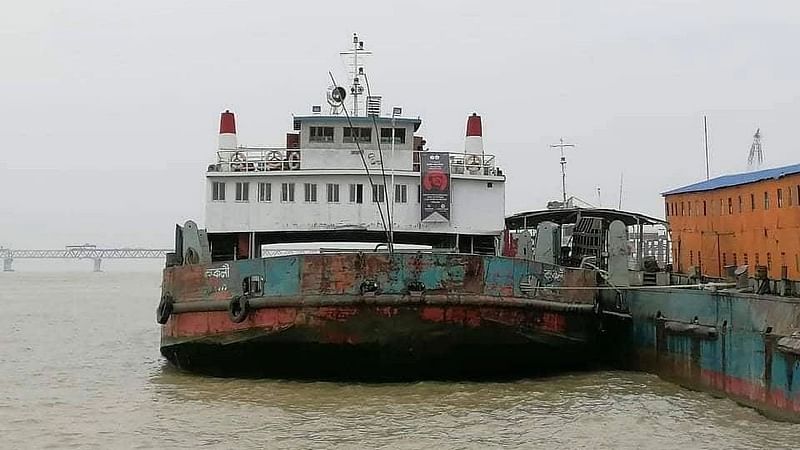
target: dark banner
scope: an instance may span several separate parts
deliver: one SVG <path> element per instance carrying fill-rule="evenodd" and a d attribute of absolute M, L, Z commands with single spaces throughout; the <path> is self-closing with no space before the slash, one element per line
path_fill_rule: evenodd
<path fill-rule="evenodd" d="M 449 153 L 437 152 L 424 152 L 420 153 L 421 163 L 421 222 L 449 222 L 450 218 L 451 201 Z"/>

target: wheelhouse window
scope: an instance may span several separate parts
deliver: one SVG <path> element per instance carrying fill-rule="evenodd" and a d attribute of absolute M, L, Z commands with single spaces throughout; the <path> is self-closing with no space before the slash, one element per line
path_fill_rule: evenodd
<path fill-rule="evenodd" d="M 281 202 L 295 202 L 295 183 L 282 183 L 281 188 Z"/>
<path fill-rule="evenodd" d="M 367 127 L 345 127 L 343 135 L 343 143 L 353 143 L 357 142 L 362 143 L 370 143 L 371 139 L 372 129 Z"/>
<path fill-rule="evenodd" d="M 327 184 L 326 188 L 327 194 L 327 203 L 339 203 L 339 184 Z"/>
<path fill-rule="evenodd" d="M 271 183 L 258 183 L 258 202 L 271 202 Z"/>
<path fill-rule="evenodd" d="M 226 186 L 224 182 L 212 182 L 212 201 L 225 201 L 225 196 Z"/>
<path fill-rule="evenodd" d="M 334 127 L 316 127 L 312 126 L 310 129 L 309 142 L 334 142 Z"/>
<path fill-rule="evenodd" d="M 394 128 L 394 144 L 404 144 L 406 136 L 406 128 Z M 392 128 L 381 128 L 380 143 L 392 143 Z"/>
<path fill-rule="evenodd" d="M 359 203 L 357 204 L 363 203 L 363 184 L 349 184 L 349 199 L 350 203 Z"/>
<path fill-rule="evenodd" d="M 304 202 L 317 202 L 317 185 L 312 183 L 304 183 Z"/>
<path fill-rule="evenodd" d="M 395 185 L 395 203 L 407 203 L 407 185 L 403 184 Z"/>
<path fill-rule="evenodd" d="M 376 184 L 372 186 L 372 201 L 378 203 L 385 202 L 385 186 Z"/>
<path fill-rule="evenodd" d="M 249 202 L 249 182 L 237 182 L 236 187 L 235 200 L 239 202 Z"/>

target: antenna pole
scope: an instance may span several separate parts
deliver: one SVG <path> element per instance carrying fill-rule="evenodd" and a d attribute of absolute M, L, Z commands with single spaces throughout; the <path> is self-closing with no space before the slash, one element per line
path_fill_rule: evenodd
<path fill-rule="evenodd" d="M 704 132 L 705 152 L 706 172 L 707 180 L 710 179 L 709 155 L 708 146 L 708 135 L 707 120 L 707 116 L 704 115 L 703 119 L 704 123 Z"/>
<path fill-rule="evenodd" d="M 618 210 L 621 210 L 622 201 L 623 193 L 623 173 L 621 172 L 620 176 L 619 195 L 618 206 Z"/>
<path fill-rule="evenodd" d="M 573 148 L 576 146 L 574 144 L 570 144 L 564 143 L 564 137 L 560 138 L 559 144 L 551 144 L 550 147 L 559 149 L 561 154 L 560 161 L 562 177 L 562 197 L 563 201 L 562 208 L 566 208 L 567 203 L 566 188 L 566 160 L 564 152 L 564 148 Z"/>

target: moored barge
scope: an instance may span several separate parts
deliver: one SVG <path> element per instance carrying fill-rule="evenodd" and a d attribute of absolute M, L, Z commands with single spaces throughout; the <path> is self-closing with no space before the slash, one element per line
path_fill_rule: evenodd
<path fill-rule="evenodd" d="M 283 148 L 239 146 L 233 112 L 222 112 L 218 153 L 206 173 L 206 209 L 204 229 L 190 221 L 176 228 L 175 251 L 168 259 L 157 317 L 162 326 L 161 353 L 178 368 L 216 375 L 371 378 L 511 376 L 585 365 L 596 358 L 602 327 L 598 313 L 598 283 L 603 283 L 596 266 L 570 267 L 505 252 L 511 243 L 504 222 L 504 175 L 494 156 L 483 151 L 481 116 L 468 116 L 464 151 L 430 151 L 419 131 L 421 119 L 403 116 L 399 107 L 384 115 L 380 97 L 371 92 L 363 64 L 364 44 L 354 37 L 352 49 L 342 54 L 350 61 L 347 90 L 333 81 L 327 92 L 327 107 L 313 106 L 311 115 L 295 115 Z"/>

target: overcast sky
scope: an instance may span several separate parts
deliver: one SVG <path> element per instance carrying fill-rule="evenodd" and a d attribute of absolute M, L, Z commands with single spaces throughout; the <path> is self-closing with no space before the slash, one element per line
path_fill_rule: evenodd
<path fill-rule="evenodd" d="M 174 223 L 203 218 L 204 169 L 215 151 L 219 112 L 228 107 L 237 113 L 240 144 L 281 145 L 294 113 L 308 114 L 311 105 L 322 103 L 329 70 L 342 74 L 339 52 L 347 48 L 355 31 L 374 54 L 368 68 L 373 91 L 384 95 L 384 106 L 401 105 L 407 115 L 423 117 L 422 133 L 432 149 L 462 151 L 466 116 L 474 110 L 483 116 L 485 143 L 507 173 L 507 213 L 540 208 L 560 195 L 559 154 L 548 147 L 562 136 L 578 146 L 568 154 L 568 192 L 596 204 L 599 186 L 603 206 L 617 206 L 620 174 L 624 173 L 623 208 L 664 216 L 660 192 L 705 178 L 702 117 L 709 117 L 712 176 L 745 169 L 754 130 L 761 126 L 767 167 L 799 162 L 800 116 L 800 4 L 794 1 L 660 1 L 482 2 L 406 1 L 400 2 L 130 1 L 34 1 L 4 4 L 0 25 L 0 138 L 0 246 L 40 248 L 87 242 L 109 245 L 171 246 Z"/>

